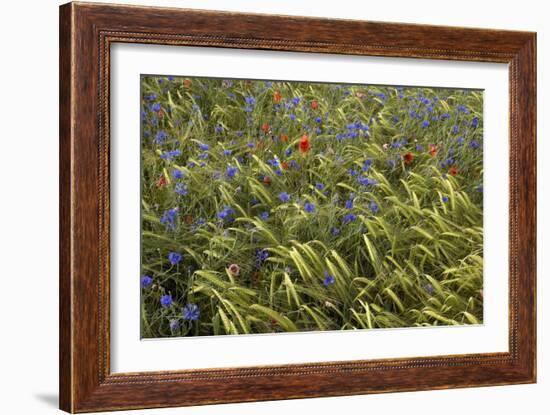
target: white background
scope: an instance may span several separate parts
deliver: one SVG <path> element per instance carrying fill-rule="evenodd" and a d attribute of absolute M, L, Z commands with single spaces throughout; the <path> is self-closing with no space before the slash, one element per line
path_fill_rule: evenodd
<path fill-rule="evenodd" d="M 311 362 L 494 352 L 508 351 L 508 228 L 502 225 L 501 215 L 506 218 L 508 205 L 508 70 L 505 64 L 478 63 L 331 55 L 203 48 L 118 44 L 111 50 L 111 230 L 111 369 L 115 372 L 140 372 L 144 371 Z M 425 86 L 470 87 L 484 90 L 484 212 L 499 211 L 500 215 L 484 214 L 484 325 L 453 327 L 363 330 L 263 335 L 250 335 L 148 340 L 140 341 L 138 335 L 140 328 L 139 278 L 140 272 L 139 244 L 140 226 L 140 140 L 137 106 L 127 104 L 140 101 L 140 74 L 146 73 L 273 79 L 347 82 L 351 83 L 398 84 Z"/>
<path fill-rule="evenodd" d="M 2 341 L 0 345 L 1 400 L 0 407 L 4 413 L 17 414 L 21 413 L 44 414 L 57 413 L 57 270 L 58 128 L 57 0 L 6 2 L 2 8 L 2 50 L 0 116 L 0 173 L 2 192 L 0 207 L 1 286 L 0 308 Z M 550 286 L 545 276 L 550 270 L 548 257 L 550 232 L 548 214 L 550 205 L 542 191 L 544 180 L 550 180 L 550 168 L 542 156 L 550 153 L 548 140 L 549 122 L 541 116 L 548 113 L 549 84 L 543 82 L 544 74 L 542 68 L 548 66 L 550 49 L 547 42 L 550 32 L 545 2 L 536 0 L 487 2 L 464 0 L 447 4 L 440 1 L 359 2 L 355 0 L 324 1 L 268 0 L 253 2 L 243 0 L 145 1 L 133 0 L 133 3 L 300 15 L 306 15 L 538 31 L 538 111 L 539 161 L 538 172 L 539 194 L 538 218 L 539 248 L 538 268 L 539 328 L 539 384 L 514 386 L 285 401 L 132 412 L 167 414 L 256 414 L 305 413 L 327 414 L 340 413 L 367 413 L 448 414 L 481 413 L 516 414 L 520 412 L 543 414 L 548 412 L 550 383 L 549 333 L 550 309 L 547 298 L 550 292 Z"/>

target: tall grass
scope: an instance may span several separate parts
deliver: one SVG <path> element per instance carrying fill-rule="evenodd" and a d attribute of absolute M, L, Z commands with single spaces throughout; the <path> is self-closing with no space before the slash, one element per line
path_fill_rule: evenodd
<path fill-rule="evenodd" d="M 483 250 L 483 158 L 482 91 L 358 85 L 344 85 L 146 76 L 141 79 L 142 95 L 142 337 L 157 337 L 476 324 L 482 322 Z"/>

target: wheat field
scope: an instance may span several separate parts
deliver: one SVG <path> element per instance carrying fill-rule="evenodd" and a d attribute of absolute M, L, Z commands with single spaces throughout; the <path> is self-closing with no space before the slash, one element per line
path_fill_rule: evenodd
<path fill-rule="evenodd" d="M 483 321 L 483 92 L 475 90 L 202 78 L 141 76 L 141 218 L 141 336 L 145 338 L 478 324 Z"/>

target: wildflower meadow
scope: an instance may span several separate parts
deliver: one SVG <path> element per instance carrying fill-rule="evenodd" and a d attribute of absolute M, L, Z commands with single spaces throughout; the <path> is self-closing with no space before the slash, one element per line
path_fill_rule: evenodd
<path fill-rule="evenodd" d="M 483 91 L 454 89 L 159 76 L 144 75 L 141 79 L 141 337 L 146 338 L 479 324 L 483 323 Z"/>

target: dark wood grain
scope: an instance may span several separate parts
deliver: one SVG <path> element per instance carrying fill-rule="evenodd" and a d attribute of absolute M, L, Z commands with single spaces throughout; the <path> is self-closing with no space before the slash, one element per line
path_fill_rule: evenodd
<path fill-rule="evenodd" d="M 536 378 L 535 270 L 536 266 L 536 37 L 534 33 L 494 30 L 217 12 L 79 3 L 70 3 L 60 8 L 60 407 L 67 412 L 77 412 L 191 405 L 213 403 L 344 395 L 534 382 Z M 509 352 L 470 355 L 301 364 L 277 366 L 136 373 L 110 373 L 109 311 L 109 91 L 110 45 L 117 42 L 221 47 L 233 48 L 509 63 L 510 75 L 510 315 Z"/>

